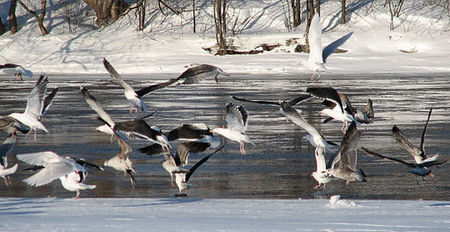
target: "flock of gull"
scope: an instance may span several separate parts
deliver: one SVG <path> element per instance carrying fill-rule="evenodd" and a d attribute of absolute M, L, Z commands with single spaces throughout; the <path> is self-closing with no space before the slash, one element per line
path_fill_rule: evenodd
<path fill-rule="evenodd" d="M 250 115 L 244 106 L 231 102 L 226 105 L 226 127 L 209 128 L 205 123 L 184 124 L 167 132 L 163 132 L 159 127 L 149 125 L 145 120 L 151 113 L 129 121 L 116 121 L 106 112 L 91 90 L 80 85 L 80 93 L 87 104 L 97 115 L 102 124 L 95 130 L 111 135 L 111 142 L 117 139 L 120 152 L 100 165 L 93 164 L 81 159 L 74 159 L 70 157 L 63 157 L 51 151 L 47 151 L 16 155 L 17 159 L 29 164 L 24 170 L 35 173 L 23 181 L 28 185 L 38 187 L 59 179 L 66 190 L 76 192 L 75 199 L 79 198 L 81 190 L 93 189 L 97 186 L 84 183 L 89 170 L 102 171 L 106 166 L 122 172 L 129 177 L 132 188 L 136 187 L 134 163 L 129 156 L 133 149 L 129 142 L 132 138 L 148 141 L 149 145 L 136 150 L 150 156 L 160 155 L 164 157 L 162 167 L 169 173 L 171 185 L 178 188 L 179 196 L 186 196 L 186 190 L 190 186 L 189 181 L 195 171 L 226 145 L 220 137 L 238 143 L 242 155 L 246 154 L 245 144 L 257 146 L 246 133 Z M 357 167 L 358 145 L 362 132 L 357 128 L 364 124 L 372 124 L 375 119 L 372 100 L 368 99 L 365 107 L 361 109 L 354 108 L 346 94 L 338 91 L 332 87 L 315 85 L 307 88 L 305 92 L 290 100 L 268 101 L 242 98 L 238 96 L 231 96 L 235 101 L 247 104 L 265 104 L 277 107 L 286 120 L 305 130 L 308 134 L 304 137 L 315 149 L 316 170 L 310 175 L 319 183 L 314 189 L 325 188 L 328 182 L 339 179 L 344 180 L 348 184 L 353 181 L 366 181 L 366 173 Z M 34 140 L 38 132 L 49 133 L 43 123 L 44 117 L 59 89 L 55 88 L 47 94 L 48 77 L 42 74 L 37 81 L 28 98 L 26 107 L 23 113 L 13 113 L 0 118 L 0 131 L 10 135 L 0 147 L 0 176 L 4 178 L 6 186 L 11 183 L 9 177 L 17 171 L 18 165 L 8 166 L 7 158 L 15 146 L 19 132 L 27 135 L 34 132 Z M 129 112 L 147 112 L 149 107 L 142 99 L 147 93 L 173 85 L 194 84 L 213 76 L 218 83 L 218 75 L 230 76 L 217 66 L 206 64 L 194 65 L 190 67 L 178 77 L 137 90 L 128 84 L 108 61 L 104 58 L 103 65 L 114 81 L 124 89 L 124 94 L 130 105 Z M 442 158 L 437 154 L 431 155 L 426 153 L 424 146 L 427 127 L 432 113 L 431 108 L 422 133 L 420 146 L 413 145 L 396 125 L 392 127 L 392 135 L 396 142 L 413 157 L 413 162 L 409 162 L 360 147 L 366 154 L 400 163 L 408 167 L 410 173 L 421 176 L 433 176 L 430 167 L 448 162 L 448 158 Z M 340 144 L 329 141 L 313 126 L 304 119 L 298 106 L 311 99 L 320 99 L 324 107 L 318 114 L 325 117 L 324 123 L 334 120 L 342 122 L 341 130 L 344 135 Z M 329 55 L 350 37 L 351 32 L 322 49 L 320 39 L 321 28 L 319 16 L 314 16 L 310 30 L 310 54 L 308 63 L 313 71 L 312 80 L 320 78 L 319 71 L 325 70 L 324 63 Z M 188 169 L 184 168 L 189 164 L 189 153 L 209 153 Z M 5 64 L 1 68 L 12 68 L 17 73 L 21 67 L 11 64 Z"/>

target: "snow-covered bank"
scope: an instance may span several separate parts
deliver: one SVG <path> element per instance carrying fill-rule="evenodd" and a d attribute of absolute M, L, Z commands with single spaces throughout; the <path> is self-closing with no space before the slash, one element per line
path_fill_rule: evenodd
<path fill-rule="evenodd" d="M 326 200 L 258 200 L 236 199 L 179 199 L 175 198 L 159 199 L 125 198 L 119 199 L 87 198 L 78 200 L 51 198 L 0 198 L 0 205 L 2 222 L 0 226 L 0 230 L 5 231 L 121 231 L 411 231 L 446 231 L 450 225 L 450 203 L 439 201 L 405 201 L 345 200 L 330 201 Z"/>
<path fill-rule="evenodd" d="M 311 73 L 299 61 L 307 58 L 307 54 L 292 52 L 295 46 L 290 46 L 256 55 L 242 55 L 214 56 L 202 49 L 215 44 L 210 6 L 204 8 L 198 13 L 200 28 L 210 28 L 196 34 L 191 33 L 189 12 L 181 17 L 177 16 L 155 18 L 143 32 L 136 31 L 135 20 L 132 16 L 124 17 L 114 24 L 102 29 L 94 30 L 88 27 L 78 28 L 75 34 L 68 34 L 67 23 L 63 21 L 63 8 L 49 14 L 46 23 L 50 29 L 50 35 L 41 37 L 33 17 L 26 17 L 22 9 L 18 7 L 19 19 L 26 20 L 20 31 L 14 35 L 6 33 L 0 37 L 0 63 L 18 63 L 36 73 L 45 72 L 49 74 L 74 73 L 105 73 L 101 61 L 104 56 L 122 73 L 130 74 L 155 73 L 181 73 L 186 65 L 192 63 L 208 63 L 217 65 L 230 73 L 292 73 L 307 74 Z M 340 6 L 338 2 L 329 1 L 322 4 L 323 46 L 350 31 L 355 33 L 342 47 L 349 52 L 341 54 L 333 54 L 327 62 L 329 71 L 336 74 L 359 73 L 401 73 L 450 72 L 450 61 L 447 57 L 450 53 L 450 33 L 448 27 L 448 15 L 443 15 L 441 10 L 425 6 L 419 8 L 417 3 L 405 3 L 403 16 L 396 19 L 396 30 L 389 31 L 389 15 L 386 8 L 382 7 L 383 1 L 378 1 L 374 4 L 349 4 L 349 23 L 343 26 L 339 25 L 336 15 Z M 287 31 L 285 24 L 284 1 L 248 1 L 240 2 L 234 10 L 239 9 L 242 18 L 257 15 L 243 32 L 231 38 L 234 45 L 244 48 L 253 48 L 262 43 L 284 43 L 288 38 L 299 38 L 299 42 L 303 43 L 304 23 L 294 31 Z M 6 0 L 0 0 L 1 6 L 7 8 Z M 0 15 L 6 19 L 8 10 L 4 10 Z"/>

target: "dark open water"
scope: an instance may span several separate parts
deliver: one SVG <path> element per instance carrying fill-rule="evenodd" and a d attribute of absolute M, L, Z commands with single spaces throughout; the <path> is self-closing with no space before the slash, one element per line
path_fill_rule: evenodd
<path fill-rule="evenodd" d="M 281 118 L 277 107 L 240 103 L 244 105 L 250 113 L 248 134 L 258 147 L 246 146 L 248 154 L 244 156 L 239 153 L 239 146 L 235 143 L 227 143 L 225 149 L 198 169 L 189 182 L 196 185 L 188 190 L 189 197 L 199 198 L 313 198 L 316 183 L 310 175 L 315 168 L 314 151 L 302 137 L 306 132 Z M 364 131 L 360 144 L 379 152 L 410 160 L 410 156 L 396 144 L 391 135 L 391 127 L 396 123 L 413 143 L 418 144 L 430 105 L 434 107 L 426 139 L 427 152 L 450 156 L 450 75 L 404 75 L 378 74 L 374 75 L 332 76 L 323 74 L 320 85 L 329 85 L 348 95 L 354 107 L 362 107 L 370 96 L 374 103 L 376 123 L 359 128 Z M 10 165 L 19 162 L 19 170 L 12 178 L 14 185 L 7 187 L 0 181 L 0 197 L 72 197 L 74 193 L 66 191 L 57 180 L 46 186 L 34 188 L 25 185 L 21 180 L 31 174 L 19 171 L 28 165 L 15 159 L 15 154 L 52 150 L 61 155 L 69 155 L 76 158 L 82 157 L 91 162 L 101 164 L 119 151 L 118 143 L 111 144 L 108 136 L 94 131 L 95 127 L 101 124 L 79 94 L 79 85 L 87 86 L 115 120 L 128 120 L 137 116 L 128 112 L 128 105 L 121 88 L 114 84 L 107 75 L 89 76 L 74 75 L 70 76 L 50 76 L 49 90 L 57 86 L 62 87 L 43 121 L 50 133 L 38 135 L 38 140 L 20 135 L 17 146 L 10 155 Z M 149 124 L 160 126 L 165 132 L 185 123 L 204 122 L 212 128 L 223 124 L 226 103 L 232 100 L 230 94 L 253 99 L 277 100 L 284 98 L 289 99 L 306 90 L 307 86 L 315 84 L 309 82 L 309 76 L 276 75 L 235 75 L 229 78 L 221 78 L 220 84 L 207 80 L 198 85 L 171 87 L 157 91 L 145 97 L 151 111 L 158 111 L 155 115 L 147 120 Z M 368 174 L 368 182 L 353 182 L 346 186 L 342 180 L 329 183 L 325 191 L 329 194 L 339 194 L 348 198 L 383 199 L 425 199 L 450 200 L 450 163 L 432 169 L 436 177 L 424 180 L 409 173 L 403 165 L 370 157 L 359 151 L 358 166 Z M 137 176 L 137 188 L 133 191 L 127 178 L 121 173 L 109 168 L 102 172 L 91 171 L 85 183 L 98 185 L 96 189 L 83 191 L 81 197 L 172 197 L 178 190 L 170 187 L 170 176 L 161 166 L 162 157 L 148 157 L 135 150 L 130 157 L 136 162 Z M 13 78 L 2 77 L 0 84 L 0 115 L 24 111 L 26 99 L 35 81 L 18 81 Z M 303 116 L 329 139 L 338 143 L 342 140 L 341 124 L 336 122 L 321 125 L 317 112 L 322 107 L 316 99 L 298 107 L 303 110 Z M 147 76 L 124 76 L 135 89 L 173 77 L 169 75 L 151 75 Z M 132 141 L 132 147 L 139 148 L 146 144 L 141 141 Z M 201 158 L 202 154 L 190 154 L 191 163 Z M 2 142 L 7 135 L 0 135 Z"/>

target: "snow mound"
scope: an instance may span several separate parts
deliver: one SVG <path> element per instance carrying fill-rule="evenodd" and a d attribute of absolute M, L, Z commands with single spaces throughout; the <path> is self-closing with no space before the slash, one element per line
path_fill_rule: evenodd
<path fill-rule="evenodd" d="M 335 196 L 331 196 L 329 201 L 327 205 L 327 207 L 332 208 L 351 208 L 358 207 L 358 206 L 354 201 L 342 200 L 340 199 L 340 195 L 333 195 Z"/>

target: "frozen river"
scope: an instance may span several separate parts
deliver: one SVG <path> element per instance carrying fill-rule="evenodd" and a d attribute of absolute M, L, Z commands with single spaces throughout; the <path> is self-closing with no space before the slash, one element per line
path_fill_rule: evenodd
<path fill-rule="evenodd" d="M 238 102 L 246 107 L 250 114 L 248 136 L 256 143 L 257 147 L 246 146 L 248 154 L 244 156 L 239 153 L 239 145 L 229 141 L 224 149 L 196 171 L 190 182 L 196 186 L 188 190 L 189 196 L 197 198 L 312 198 L 317 195 L 313 187 L 317 184 L 309 174 L 315 169 L 314 150 L 302 137 L 306 134 L 304 130 L 286 122 L 275 107 Z M 362 107 L 370 97 L 373 101 L 376 119 L 374 124 L 361 127 L 363 135 L 359 145 L 383 153 L 410 161 L 411 157 L 393 140 L 391 130 L 393 125 L 397 125 L 413 143 L 418 144 L 429 108 L 434 108 L 429 125 L 426 140 L 426 148 L 429 153 L 439 153 L 443 156 L 450 156 L 450 126 L 449 122 L 450 86 L 450 75 L 401 75 L 379 74 L 370 76 L 364 75 L 340 76 L 324 75 L 318 85 L 329 85 L 348 95 L 354 107 Z M 64 190 L 59 181 L 37 188 L 27 186 L 21 181 L 31 174 L 20 171 L 27 165 L 15 159 L 15 154 L 51 150 L 60 154 L 85 159 L 99 165 L 120 151 L 117 142 L 110 144 L 109 136 L 93 131 L 101 123 L 97 121 L 95 112 L 88 107 L 79 93 L 79 85 L 88 87 L 114 119 L 119 121 L 134 119 L 137 114 L 130 114 L 127 102 L 120 87 L 113 83 L 107 75 L 89 76 L 49 76 L 49 90 L 59 85 L 60 90 L 44 120 L 49 134 L 38 134 L 37 142 L 30 136 L 19 135 L 18 143 L 9 159 L 10 165 L 19 162 L 19 170 L 12 178 L 14 185 L 7 187 L 0 182 L 0 197 L 43 197 L 48 196 L 71 197 L 75 194 Z M 168 131 L 182 124 L 203 122 L 212 128 L 224 124 L 225 104 L 232 101 L 230 94 L 251 99 L 264 99 L 269 100 L 290 99 L 305 91 L 307 87 L 316 84 L 309 82 L 309 76 L 235 74 L 228 78 L 222 77 L 219 85 L 210 79 L 199 84 L 187 86 L 175 86 L 160 90 L 144 97 L 154 115 L 146 121 L 151 125 L 158 125 L 164 131 Z M 325 192 L 332 195 L 337 194 L 347 198 L 380 199 L 421 199 L 450 200 L 450 163 L 433 169 L 435 178 L 427 177 L 425 181 L 407 172 L 407 168 L 400 164 L 378 159 L 359 151 L 358 166 L 368 175 L 367 182 L 345 184 L 339 180 L 327 185 Z M 94 191 L 82 191 L 82 197 L 170 197 L 179 191 L 171 187 L 169 174 L 161 167 L 162 156 L 148 157 L 135 149 L 145 146 L 146 142 L 133 140 L 131 144 L 135 150 L 130 156 L 136 162 L 137 176 L 137 188 L 133 190 L 127 178 L 121 173 L 109 168 L 102 172 L 91 171 L 85 183 L 98 185 Z M 0 88 L 0 115 L 23 111 L 34 81 L 19 81 L 13 78 L 1 77 Z M 303 111 L 303 116 L 328 139 L 338 143 L 342 140 L 341 124 L 336 122 L 322 124 L 317 111 L 322 108 L 318 100 L 312 100 L 297 107 Z M 169 75 L 151 75 L 147 76 L 124 76 L 129 84 L 136 89 L 174 77 Z M 190 154 L 191 163 L 201 158 L 203 154 Z M 3 142 L 7 135 L 0 135 Z"/>

